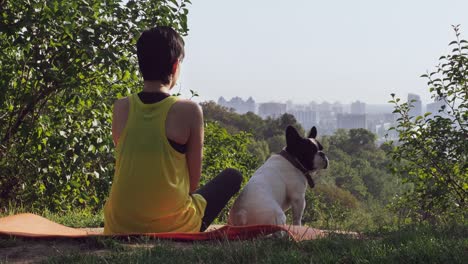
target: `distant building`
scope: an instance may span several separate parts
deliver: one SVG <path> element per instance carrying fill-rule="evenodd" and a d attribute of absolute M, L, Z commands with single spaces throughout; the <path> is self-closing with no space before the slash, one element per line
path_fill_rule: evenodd
<path fill-rule="evenodd" d="M 332 110 L 332 105 L 329 103 L 325 101 L 323 102 L 322 103 L 317 105 L 317 111 L 322 112 L 331 112 Z"/>
<path fill-rule="evenodd" d="M 430 112 L 431 114 L 429 117 L 431 118 L 437 115 L 439 115 L 444 117 L 448 116 L 447 115 L 446 109 L 442 109 L 443 106 L 447 107 L 447 105 L 445 101 L 441 99 L 437 98 L 436 98 L 433 103 L 430 103 L 426 105 L 426 112 Z"/>
<path fill-rule="evenodd" d="M 317 112 L 312 110 L 311 108 L 305 108 L 301 109 L 296 109 L 286 111 L 290 114 L 292 114 L 301 125 L 304 129 L 308 130 L 309 129 L 313 126 L 318 124 L 318 119 Z"/>
<path fill-rule="evenodd" d="M 422 115 L 422 103 L 419 95 L 418 95 L 410 93 L 408 95 L 407 101 L 410 106 L 409 116 L 412 117 L 414 117 Z"/>
<path fill-rule="evenodd" d="M 397 119 L 397 114 L 395 113 L 387 113 L 383 114 L 383 122 L 386 123 L 395 123 Z"/>
<path fill-rule="evenodd" d="M 336 131 L 337 127 L 337 125 L 336 116 L 324 117 L 323 115 L 319 115 L 318 127 L 317 128 L 319 132 L 320 135 L 331 135 Z"/>
<path fill-rule="evenodd" d="M 252 97 L 249 97 L 246 102 L 245 104 L 246 110 L 245 108 L 246 112 L 248 112 L 256 113 L 256 104 Z"/>
<path fill-rule="evenodd" d="M 388 104 L 367 104 L 366 102 L 366 110 L 365 108 L 366 114 L 379 114 L 388 113 L 392 113 L 394 109 L 394 105 L 392 104 L 386 103 Z"/>
<path fill-rule="evenodd" d="M 394 124 L 396 120 L 396 118 L 395 114 L 391 113 L 367 113 L 366 116 L 366 121 L 367 129 L 373 132 L 378 134 L 378 130 L 381 125 L 384 124 L 388 123 L 390 124 Z"/>
<path fill-rule="evenodd" d="M 366 103 L 362 102 L 358 101 L 351 103 L 351 114 L 358 114 L 363 115 L 361 114 L 366 114 Z"/>
<path fill-rule="evenodd" d="M 226 101 L 224 97 L 220 97 L 218 100 L 218 104 L 225 107 L 234 109 L 236 113 L 243 114 L 248 112 L 252 112 L 255 113 L 256 104 L 252 97 L 249 97 L 245 102 L 242 98 L 238 97 L 233 97 L 230 101 Z"/>
<path fill-rule="evenodd" d="M 297 105 L 294 104 L 292 100 L 287 100 L 286 103 L 286 111 L 289 112 L 289 111 L 294 109 L 297 108 Z"/>
<path fill-rule="evenodd" d="M 311 101 L 308 105 L 309 108 L 310 106 L 311 110 L 316 111 L 317 111 L 318 107 L 318 105 L 315 101 Z"/>
<path fill-rule="evenodd" d="M 270 102 L 268 103 L 263 103 L 259 104 L 258 115 L 263 118 L 271 117 L 273 118 L 277 118 L 286 113 L 286 109 L 287 105 L 283 103 L 278 103 Z"/>
<path fill-rule="evenodd" d="M 363 128 L 367 129 L 366 119 L 366 115 L 364 114 L 337 114 L 337 128 L 340 129 L 350 129 Z"/>
<path fill-rule="evenodd" d="M 342 104 L 338 102 L 336 102 L 332 104 L 331 108 L 332 112 L 334 112 L 336 114 L 340 114 L 344 112 L 344 109 Z"/>
<path fill-rule="evenodd" d="M 390 123 L 382 123 L 384 124 L 377 125 L 375 134 L 376 133 L 378 137 L 377 143 L 380 144 L 384 143 L 385 141 L 392 140 L 397 140 L 398 138 L 398 133 L 394 130 L 388 130 L 396 124 Z"/>

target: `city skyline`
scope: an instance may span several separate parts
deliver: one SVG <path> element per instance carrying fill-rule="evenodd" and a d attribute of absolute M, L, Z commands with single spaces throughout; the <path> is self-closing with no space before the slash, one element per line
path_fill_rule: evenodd
<path fill-rule="evenodd" d="M 323 103 L 312 102 L 305 104 L 295 104 L 291 101 L 283 102 L 256 102 L 254 98 L 250 96 L 245 100 L 238 96 L 233 97 L 229 99 L 222 96 L 215 102 L 220 105 L 226 107 L 239 114 L 244 114 L 251 112 L 259 116 L 263 119 L 270 118 L 279 118 L 284 114 L 291 114 L 303 128 L 307 130 L 314 126 L 319 127 L 323 135 L 331 135 L 338 129 L 349 129 L 364 128 L 376 134 L 378 142 L 383 142 L 389 139 L 395 139 L 398 134 L 388 130 L 391 127 L 396 125 L 397 115 L 389 105 L 378 105 L 368 104 L 360 100 L 355 101 L 349 104 L 322 102 Z M 443 100 L 435 100 L 431 103 L 425 104 L 422 103 L 418 94 L 408 93 L 405 101 L 399 103 L 411 102 L 411 107 L 409 113 L 413 118 L 417 116 L 422 115 L 427 111 L 432 112 L 432 116 L 440 114 L 445 114 L 439 112 L 444 102 Z"/>
<path fill-rule="evenodd" d="M 252 104 L 256 105 L 267 104 L 284 104 L 290 110 L 292 105 L 294 108 L 298 108 L 316 105 L 328 104 L 332 109 L 334 105 L 346 106 L 346 111 L 342 110 L 342 111 L 353 114 L 374 113 L 387 113 L 393 111 L 394 104 L 390 103 L 376 104 L 363 101 L 358 99 L 349 103 L 344 103 L 337 101 L 320 101 L 322 102 L 313 101 L 302 103 L 297 103 L 291 100 L 275 100 L 259 102 L 252 96 L 245 96 L 247 97 L 236 96 L 229 98 L 230 97 L 220 96 L 214 100 L 204 100 L 207 101 L 213 101 L 218 104 L 235 109 L 237 113 L 256 112 L 251 110 L 252 108 Z M 409 102 L 415 99 L 412 112 L 419 116 L 425 111 L 433 112 L 436 108 L 438 110 L 443 103 L 437 98 L 432 99 L 431 101 L 426 103 L 421 100 L 421 95 L 413 93 L 409 93 L 401 97 L 401 101 L 398 103 Z M 248 102 L 249 106 L 242 106 L 243 109 L 249 109 L 247 110 L 239 110 L 238 105 L 247 103 Z"/>
<path fill-rule="evenodd" d="M 188 25 L 189 29 L 188 36 L 184 37 L 186 44 L 186 56 L 183 61 L 181 78 L 182 92 L 189 97 L 189 90 L 195 90 L 201 96 L 195 100 L 215 100 L 220 96 L 231 97 L 252 95 L 259 101 L 288 100 L 298 103 L 309 101 L 339 101 L 346 104 L 359 99 L 373 104 L 384 104 L 391 100 L 391 92 L 403 99 L 407 93 L 419 93 L 424 104 L 431 102 L 426 80 L 419 76 L 435 69 L 439 57 L 451 51 L 447 44 L 455 38 L 451 25 L 460 24 L 462 37 L 466 38 L 468 30 L 468 17 L 464 10 L 468 10 L 468 1 L 455 0 L 373 1 L 369 0 L 339 1 L 292 0 L 224 1 L 205 0 L 193 2 L 189 7 Z"/>

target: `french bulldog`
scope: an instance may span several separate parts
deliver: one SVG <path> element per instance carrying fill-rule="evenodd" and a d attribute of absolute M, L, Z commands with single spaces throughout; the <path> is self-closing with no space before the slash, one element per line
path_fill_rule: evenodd
<path fill-rule="evenodd" d="M 254 174 L 241 192 L 230 211 L 228 220 L 228 224 L 237 226 L 266 224 L 277 225 L 282 225 L 286 224 L 286 218 L 285 211 L 292 207 L 293 225 L 301 225 L 301 221 L 305 205 L 305 194 L 308 184 L 312 189 L 314 186 L 314 182 L 310 174 L 328 167 L 328 157 L 322 152 L 323 148 L 316 138 L 317 134 L 317 128 L 313 126 L 307 138 L 302 137 L 293 126 L 288 126 L 286 130 L 286 147 L 278 154 L 272 155 Z"/>

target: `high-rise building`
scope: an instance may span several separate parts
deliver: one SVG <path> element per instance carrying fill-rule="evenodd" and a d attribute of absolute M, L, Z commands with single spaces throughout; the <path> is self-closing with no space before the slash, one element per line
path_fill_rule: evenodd
<path fill-rule="evenodd" d="M 363 128 L 367 128 L 366 118 L 366 114 L 337 114 L 337 128 L 340 129 L 350 129 Z"/>
<path fill-rule="evenodd" d="M 223 96 L 219 97 L 219 98 L 217 103 L 222 106 L 224 106 L 228 103 L 227 102 Z"/>
<path fill-rule="evenodd" d="M 301 125 L 304 129 L 308 130 L 309 129 L 313 126 L 318 124 L 317 112 L 312 110 L 312 109 L 308 107 L 306 108 L 301 108 L 303 109 L 298 108 L 291 110 L 286 111 L 290 114 L 292 114 Z"/>
<path fill-rule="evenodd" d="M 430 112 L 431 114 L 430 116 L 431 118 L 437 115 L 443 116 L 443 117 L 447 116 L 446 108 L 447 106 L 446 102 L 442 99 L 438 98 L 435 98 L 434 102 L 432 103 L 427 104 L 426 108 L 426 112 Z M 445 107 L 443 110 L 442 107 L 445 106 Z"/>
<path fill-rule="evenodd" d="M 333 106 L 332 104 L 325 101 L 319 104 L 318 104 L 314 102 L 310 103 L 309 105 L 315 109 L 317 113 L 317 118 L 318 128 L 320 132 L 321 135 L 329 135 L 333 134 L 336 129 L 336 116 L 334 112 L 333 111 Z"/>
<path fill-rule="evenodd" d="M 358 101 L 351 103 L 351 114 L 358 114 L 363 115 L 361 114 L 366 114 L 366 103 L 362 102 Z"/>
<path fill-rule="evenodd" d="M 256 104 L 252 97 L 250 96 L 245 103 L 245 112 L 249 112 L 256 113 Z"/>
<path fill-rule="evenodd" d="M 410 93 L 408 95 L 407 101 L 410 107 L 409 114 L 410 117 L 414 117 L 422 115 L 422 103 L 419 95 Z"/>
<path fill-rule="evenodd" d="M 331 107 L 331 110 L 336 114 L 342 113 L 344 112 L 344 108 L 342 104 L 339 102 L 334 102 Z"/>
<path fill-rule="evenodd" d="M 317 105 L 317 110 L 320 112 L 331 112 L 332 108 L 332 105 L 329 103 L 325 101 Z"/>
<path fill-rule="evenodd" d="M 311 110 L 316 111 L 317 111 L 318 107 L 318 105 L 315 101 L 311 101 L 308 105 L 309 108 L 310 106 Z"/>
<path fill-rule="evenodd" d="M 320 111 L 318 113 L 317 111 L 318 127 L 319 130 L 321 135 L 329 135 L 333 134 L 336 130 L 337 127 L 336 116 L 333 112 L 329 111 Z"/>
<path fill-rule="evenodd" d="M 234 109 L 234 111 L 240 114 L 245 114 L 243 113 L 251 112 L 255 113 L 256 104 L 252 97 L 250 97 L 245 102 L 242 98 L 238 97 L 233 97 L 230 101 L 226 101 L 224 97 L 220 97 L 218 100 L 218 104 L 225 107 Z"/>
<path fill-rule="evenodd" d="M 269 102 L 267 103 L 263 103 L 259 104 L 258 115 L 263 118 L 271 117 L 273 118 L 277 118 L 286 113 L 286 104 L 282 103 Z"/>

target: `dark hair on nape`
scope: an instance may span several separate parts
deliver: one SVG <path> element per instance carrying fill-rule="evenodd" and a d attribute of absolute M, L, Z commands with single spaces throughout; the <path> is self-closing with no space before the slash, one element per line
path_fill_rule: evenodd
<path fill-rule="evenodd" d="M 144 31 L 139 38 L 137 42 L 137 52 L 139 67 L 145 81 L 160 81 L 164 84 L 169 84 L 173 65 L 178 60 L 182 60 L 185 54 L 184 49 L 184 42 L 181 36 L 173 29 L 167 26 L 158 26 Z"/>

